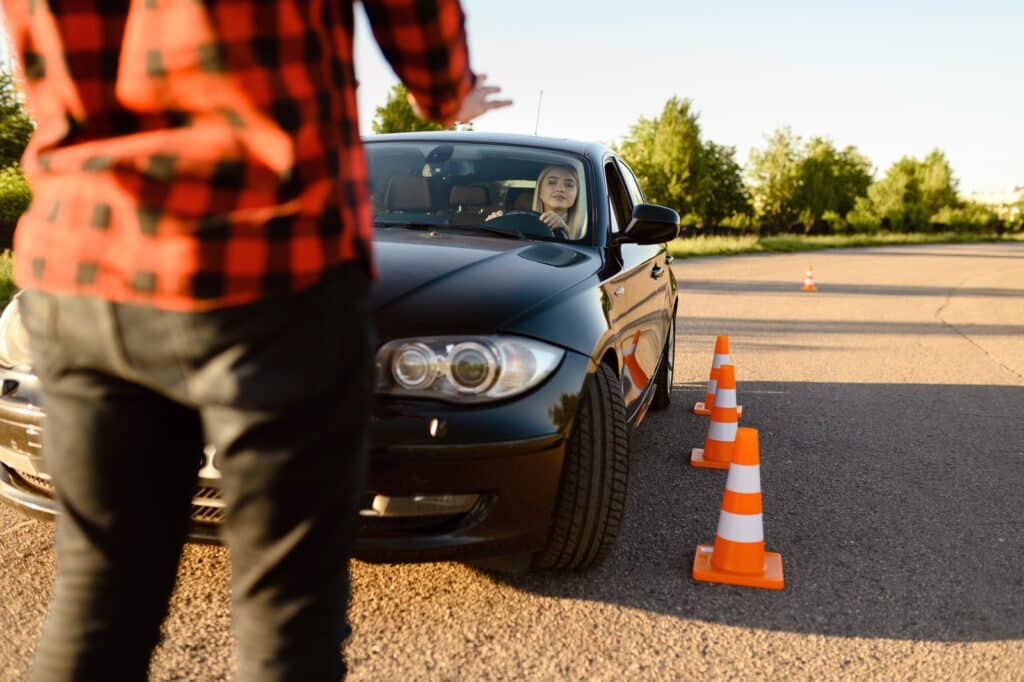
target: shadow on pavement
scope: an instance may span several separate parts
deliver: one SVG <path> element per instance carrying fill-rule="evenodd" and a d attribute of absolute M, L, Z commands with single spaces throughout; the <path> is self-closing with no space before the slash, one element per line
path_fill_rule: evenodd
<path fill-rule="evenodd" d="M 819 268 L 816 272 L 817 296 L 825 294 L 879 296 L 883 295 L 905 297 L 912 296 L 935 297 L 946 297 L 955 292 L 958 297 L 1024 298 L 1024 289 L 989 287 L 950 287 L 873 284 L 850 284 L 830 282 Z M 802 273 L 795 273 L 792 281 L 730 280 L 693 280 L 680 277 L 680 288 L 687 292 L 710 292 L 760 294 L 792 293 L 796 295 L 808 296 L 800 291 Z"/>
<path fill-rule="evenodd" d="M 995 259 L 1023 260 L 1024 255 L 1011 253 L 1004 254 L 978 250 L 959 250 L 951 252 L 923 250 L 918 246 L 911 246 L 907 247 L 881 247 L 885 249 L 900 249 L 898 250 L 882 250 L 872 247 L 865 249 L 856 248 L 843 250 L 842 255 L 877 256 L 920 257 L 939 258 Z M 1024 244 L 1018 244 L 1014 248 L 1024 248 Z M 1012 244 L 1007 241 L 1002 244 Z"/>
<path fill-rule="evenodd" d="M 760 431 L 766 547 L 783 555 L 786 589 L 778 592 L 697 583 L 689 579 L 695 545 L 713 541 L 726 474 L 688 467 L 689 448 L 703 442 L 707 420 L 690 415 L 689 408 L 701 396 L 703 384 L 677 386 L 668 412 L 650 415 L 635 437 L 627 512 L 617 545 L 603 565 L 584 575 L 563 573 L 497 577 L 502 582 L 531 593 L 588 600 L 735 626 L 813 634 L 953 642 L 1024 638 L 1024 530 L 1021 523 L 1021 494 L 1024 484 L 1024 388 L 1011 386 L 746 382 L 738 387 L 746 411 L 740 425 L 756 426 Z"/>
<path fill-rule="evenodd" d="M 725 328 L 730 330 L 730 337 L 750 336 L 755 337 L 760 335 L 775 337 L 782 335 L 849 334 L 864 335 L 887 334 L 912 335 L 946 335 L 959 333 L 968 336 L 997 335 L 1011 335 L 1024 338 L 1024 325 L 957 323 L 953 325 L 937 320 L 933 322 L 890 322 L 859 320 L 809 320 L 749 319 L 730 317 L 691 317 L 682 320 L 690 328 L 697 327 L 705 329 Z"/>

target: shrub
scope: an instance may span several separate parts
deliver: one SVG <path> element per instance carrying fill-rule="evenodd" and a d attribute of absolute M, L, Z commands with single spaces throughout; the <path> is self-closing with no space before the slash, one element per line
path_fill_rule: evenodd
<path fill-rule="evenodd" d="M 735 214 L 726 218 L 721 221 L 721 227 L 738 234 L 752 234 L 756 229 L 755 222 L 751 215 L 739 213 L 741 214 Z"/>
<path fill-rule="evenodd" d="M 5 250 L 0 255 L 0 309 L 7 304 L 17 290 L 13 280 L 13 256 L 11 250 Z"/>
<path fill-rule="evenodd" d="M 969 232 L 973 233 L 989 231 L 994 229 L 998 220 L 998 216 L 988 208 L 974 203 L 968 203 L 962 207 L 955 208 L 943 207 L 932 216 L 930 223 L 936 231 L 948 229 L 957 232 Z"/>
<path fill-rule="evenodd" d="M 14 165 L 0 169 L 0 225 L 13 225 L 27 208 L 31 200 L 31 191 L 19 167 Z"/>

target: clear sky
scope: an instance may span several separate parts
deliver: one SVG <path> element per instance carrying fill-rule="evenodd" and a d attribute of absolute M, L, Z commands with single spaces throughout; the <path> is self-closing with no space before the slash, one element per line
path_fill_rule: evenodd
<path fill-rule="evenodd" d="M 639 116 L 656 116 L 671 95 L 690 98 L 699 114 L 705 138 L 736 147 L 740 163 L 775 128 L 788 124 L 799 136 L 825 135 L 841 146 L 852 144 L 871 159 L 879 176 L 902 155 L 922 156 L 936 146 L 948 155 L 963 192 L 1008 190 L 1024 183 L 1024 0 L 860 0 L 856 2 L 793 0 L 723 2 L 680 0 L 464 0 L 474 70 L 487 73 L 517 103 L 512 108 L 488 114 L 475 123 L 478 131 L 534 132 L 539 94 L 543 90 L 538 134 L 613 142 L 624 136 Z M 374 44 L 361 11 L 356 53 L 362 128 L 369 133 L 373 113 L 397 79 Z"/>
<path fill-rule="evenodd" d="M 902 155 L 922 156 L 936 146 L 948 155 L 963 192 L 1008 190 L 1024 183 L 1024 0 L 861 0 L 854 2 L 795 0 L 718 2 L 682 0 L 464 0 L 473 69 L 487 73 L 517 104 L 478 119 L 476 130 L 533 133 L 541 89 L 543 93 L 538 133 L 544 135 L 615 142 L 639 116 L 656 116 L 671 95 L 693 99 L 706 138 L 737 147 L 739 162 L 775 128 L 788 124 L 799 136 L 825 135 L 841 146 L 852 144 L 871 159 L 879 176 Z M 357 38 L 357 70 L 360 81 L 361 123 L 367 133 L 374 111 L 397 80 L 375 46 L 364 20 Z"/>

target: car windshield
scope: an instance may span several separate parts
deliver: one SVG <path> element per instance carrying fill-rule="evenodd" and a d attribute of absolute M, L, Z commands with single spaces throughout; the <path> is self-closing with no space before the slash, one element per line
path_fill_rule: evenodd
<path fill-rule="evenodd" d="M 471 142 L 405 141 L 383 141 L 366 144 L 375 224 L 379 227 L 443 227 L 478 231 L 482 234 L 502 233 L 519 238 L 573 241 L 584 239 L 588 232 L 589 208 L 585 167 L 580 158 L 570 154 L 535 148 Z"/>

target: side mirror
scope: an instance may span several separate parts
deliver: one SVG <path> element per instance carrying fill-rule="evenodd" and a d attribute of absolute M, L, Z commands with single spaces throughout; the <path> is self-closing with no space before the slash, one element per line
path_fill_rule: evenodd
<path fill-rule="evenodd" d="M 678 236 L 680 218 L 678 213 L 673 209 L 658 205 L 645 203 L 636 205 L 633 210 L 631 222 L 626 227 L 616 238 L 614 243 L 659 244 L 673 240 Z"/>

